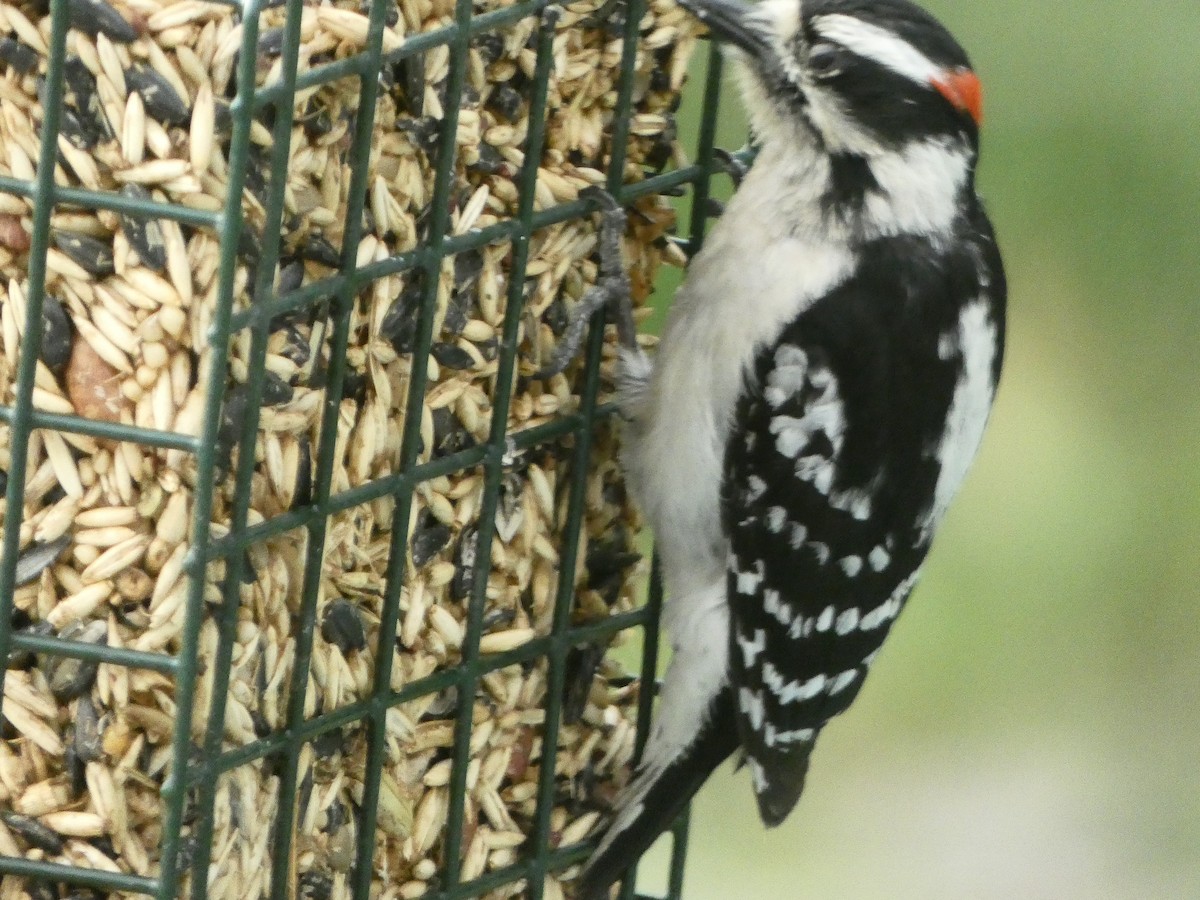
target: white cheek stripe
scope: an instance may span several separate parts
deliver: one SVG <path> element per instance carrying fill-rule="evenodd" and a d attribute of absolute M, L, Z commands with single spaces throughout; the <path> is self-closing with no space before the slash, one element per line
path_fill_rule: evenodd
<path fill-rule="evenodd" d="M 839 14 L 830 14 L 813 19 L 813 27 L 823 37 L 840 45 L 858 55 L 872 60 L 924 86 L 929 86 L 935 77 L 940 74 L 941 68 L 906 41 L 884 29 L 851 16 Z"/>

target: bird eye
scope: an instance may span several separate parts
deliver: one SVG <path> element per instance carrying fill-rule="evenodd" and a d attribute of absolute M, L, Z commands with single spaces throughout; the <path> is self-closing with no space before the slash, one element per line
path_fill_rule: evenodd
<path fill-rule="evenodd" d="M 841 73 L 842 69 L 842 54 L 838 48 L 828 44 L 820 44 L 810 50 L 807 63 L 807 69 L 812 76 L 819 79 L 831 78 Z"/>

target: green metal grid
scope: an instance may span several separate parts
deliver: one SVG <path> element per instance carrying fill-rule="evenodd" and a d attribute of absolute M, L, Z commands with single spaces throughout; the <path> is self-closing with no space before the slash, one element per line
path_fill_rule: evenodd
<path fill-rule="evenodd" d="M 170 898 L 178 895 L 185 806 L 192 811 L 189 869 L 200 874 L 210 866 L 218 776 L 256 760 L 276 760 L 282 799 L 297 796 L 300 757 L 305 744 L 346 724 L 366 722 L 369 746 L 352 884 L 356 900 L 369 897 L 388 709 L 450 686 L 458 689 L 449 821 L 439 888 L 425 895 L 433 900 L 467 899 L 526 878 L 528 897 L 541 900 L 544 876 L 585 859 L 593 842 L 551 849 L 550 822 L 565 662 L 570 648 L 633 628 L 643 629 L 642 683 L 655 681 L 661 593 L 655 578 L 646 607 L 578 627 L 569 622 L 588 459 L 594 424 L 614 411 L 597 403 L 603 328 L 591 329 L 579 410 L 517 434 L 506 433 L 509 394 L 497 391 L 487 443 L 419 464 L 420 416 L 406 416 L 398 473 L 337 494 L 332 493 L 336 423 L 346 370 L 350 315 L 355 297 L 370 281 L 394 273 L 425 270 L 407 409 L 419 409 L 425 392 L 438 275 L 443 258 L 505 240 L 513 250 L 497 385 L 512 383 L 529 240 L 538 229 L 595 212 L 585 200 L 534 211 L 534 189 L 541 152 L 557 8 L 542 0 L 521 0 L 503 9 L 475 15 L 471 0 L 457 0 L 454 25 L 409 37 L 397 51 L 382 52 L 386 3 L 370 1 L 367 48 L 359 54 L 297 74 L 302 0 L 286 0 L 282 80 L 264 88 L 254 86 L 261 12 L 277 3 L 261 0 L 240 3 L 243 29 L 236 79 L 226 203 L 219 214 L 54 184 L 62 95 L 69 0 L 50 0 L 49 54 L 36 182 L 0 176 L 0 191 L 34 200 L 26 320 L 12 406 L 0 406 L 0 419 L 12 429 L 6 509 L 23 509 L 29 435 L 42 428 L 194 454 L 198 464 L 182 651 L 171 655 L 14 632 L 11 625 L 21 522 L 17 515 L 5 518 L 0 569 L 0 660 L 19 650 L 161 672 L 175 679 L 177 712 L 172 738 L 171 776 L 163 788 L 163 835 L 158 876 L 151 878 L 0 855 L 0 872 L 49 883 Z M 199 437 L 34 410 L 35 363 L 40 355 L 51 215 L 60 204 L 212 229 L 222 246 L 203 423 Z M 392 690 L 392 653 L 377 653 L 371 697 L 307 719 L 304 710 L 325 534 L 331 515 L 383 496 L 394 497 L 396 521 L 407 522 L 416 488 L 424 481 L 476 466 L 486 474 L 474 577 L 461 664 Z M 242 329 L 250 331 L 250 371 L 264 371 L 270 320 L 281 313 L 327 303 L 334 330 L 311 503 L 256 524 L 247 522 L 254 453 L 240 453 L 235 471 L 219 473 L 216 454 L 231 337 Z M 515 864 L 463 884 L 460 874 L 472 704 L 480 680 L 487 672 L 545 657 L 549 663 L 549 687 L 532 851 Z M 482 656 L 479 646 L 494 519 L 506 460 L 511 452 L 572 438 L 573 458 L 559 584 L 551 632 L 511 651 Z M 447 235 L 458 114 L 469 42 L 473 37 L 531 16 L 540 20 L 529 126 L 515 218 L 461 235 Z M 375 263 L 356 265 L 380 68 L 440 45 L 450 46 L 450 65 L 440 137 L 428 243 Z M 340 265 L 335 274 L 280 297 L 271 282 L 279 258 L 285 172 L 296 91 L 349 77 L 359 81 L 359 107 L 350 158 L 352 184 Z M 286 728 L 231 750 L 222 750 L 222 730 L 246 549 L 295 528 L 307 530 L 305 577 Z M 720 57 L 709 51 L 700 130 L 692 164 L 628 185 L 622 183 L 634 87 L 635 49 L 647 0 L 628 0 L 607 189 L 625 206 L 644 195 L 693 187 L 686 248 L 696 249 L 706 223 L 721 75 Z M 236 251 L 243 228 L 240 201 L 249 167 L 251 123 L 266 106 L 274 110 L 274 137 L 262 251 L 249 306 L 234 311 Z M 199 753 L 190 741 L 208 566 L 224 561 L 213 700 Z M 404 572 L 406 529 L 393 528 L 380 635 L 396 634 Z M 288 865 L 295 804 L 280 802 L 274 833 L 271 898 L 294 896 Z M 230 531 L 219 537 L 210 528 L 214 486 L 220 477 L 234 478 L 237 488 Z M 687 816 L 675 826 L 667 899 L 681 898 Z M 258 429 L 263 380 L 251 378 L 240 447 L 253 447 Z M 652 691 L 642 691 L 638 719 L 638 748 L 647 738 Z M 192 897 L 207 897 L 207 878 L 192 878 Z M 631 877 L 622 892 L 624 900 L 636 897 Z M 6 670 L 0 666 L 0 704 Z"/>

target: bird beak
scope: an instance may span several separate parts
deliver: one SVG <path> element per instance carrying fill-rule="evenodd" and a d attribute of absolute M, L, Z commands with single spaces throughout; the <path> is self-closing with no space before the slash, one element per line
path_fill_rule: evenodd
<path fill-rule="evenodd" d="M 740 0 L 679 0 L 680 4 L 708 26 L 713 37 L 731 44 L 753 57 L 761 57 L 768 46 L 768 33 L 760 20 L 752 15 L 755 7 Z"/>

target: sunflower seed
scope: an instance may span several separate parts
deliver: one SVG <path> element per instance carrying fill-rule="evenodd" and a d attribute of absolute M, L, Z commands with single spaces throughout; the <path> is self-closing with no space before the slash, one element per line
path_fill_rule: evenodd
<path fill-rule="evenodd" d="M 54 231 L 53 236 L 55 246 L 91 275 L 103 278 L 114 273 L 112 245 L 85 234 L 66 231 Z"/>
<path fill-rule="evenodd" d="M 0 810 L 0 820 L 17 835 L 34 847 L 47 853 L 56 855 L 62 852 L 65 846 L 64 838 L 45 825 L 35 819 L 5 810 Z"/>
<path fill-rule="evenodd" d="M 137 39 L 137 33 L 127 20 L 114 8 L 103 0 L 68 0 L 71 26 L 93 37 L 103 34 L 112 41 L 125 44 L 130 43 Z"/>
<path fill-rule="evenodd" d="M 426 512 L 412 535 L 410 543 L 414 568 L 421 568 L 431 561 L 449 542 L 451 535 L 451 531 L 449 527 L 439 522 Z"/>
<path fill-rule="evenodd" d="M 13 70 L 22 74 L 28 74 L 36 71 L 38 67 L 40 58 L 36 50 L 21 42 L 11 38 L 5 37 L 0 39 L 0 59 Z"/>
<path fill-rule="evenodd" d="M 136 63 L 124 72 L 129 88 L 140 95 L 144 104 L 146 114 L 163 123 L 175 125 L 184 125 L 188 123 L 190 114 L 187 104 L 167 79 L 155 69 L 141 63 Z"/>
<path fill-rule="evenodd" d="M 73 330 L 70 320 L 59 299 L 47 293 L 43 299 L 43 330 L 41 352 L 41 359 L 52 372 L 60 374 L 70 359 L 73 341 Z"/>
<path fill-rule="evenodd" d="M 18 587 L 29 583 L 36 579 L 46 568 L 50 566 L 71 542 L 70 537 L 65 535 L 47 543 L 33 545 L 18 557 L 14 583 Z"/>
<path fill-rule="evenodd" d="M 51 691 L 60 702 L 69 702 L 90 690 L 95 680 L 99 663 L 69 657 L 43 656 L 42 667 L 46 674 Z M 94 644 L 106 644 L 107 626 L 104 621 L 94 621 L 86 624 L 77 623 L 64 629 L 58 636 L 64 640 L 74 640 Z"/>
<path fill-rule="evenodd" d="M 166 268 L 167 260 L 166 240 L 159 222 L 154 219 L 149 219 L 122 214 L 120 220 L 122 233 L 137 254 L 142 264 L 156 271 L 162 271 Z M 139 184 L 124 184 L 119 193 L 130 199 L 150 203 L 152 199 L 147 189 Z"/>
<path fill-rule="evenodd" d="M 321 634 L 326 641 L 338 647 L 344 655 L 363 650 L 367 647 L 367 638 L 360 611 L 356 605 L 343 598 L 337 598 L 327 605 L 321 624 Z"/>

